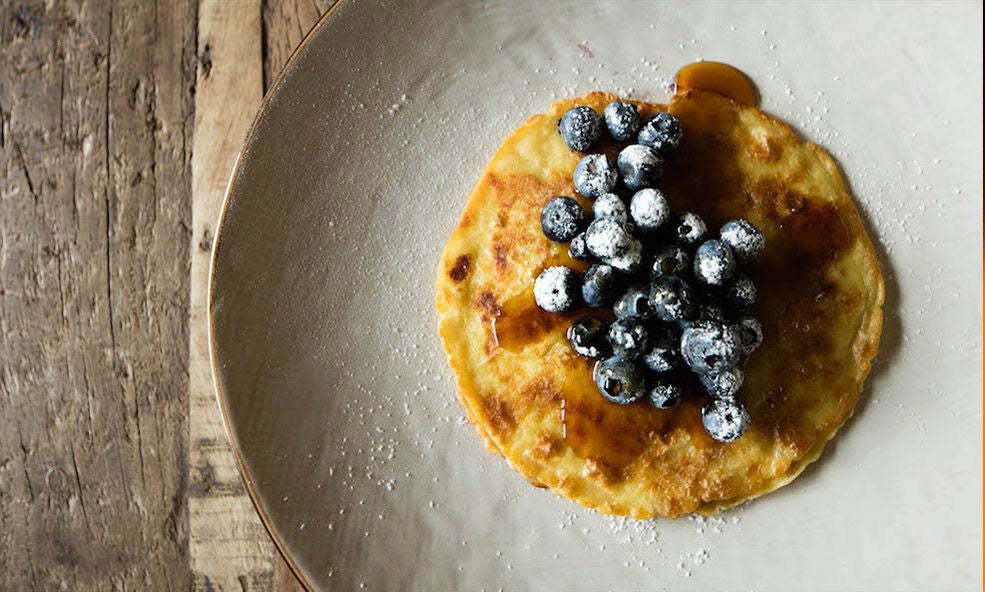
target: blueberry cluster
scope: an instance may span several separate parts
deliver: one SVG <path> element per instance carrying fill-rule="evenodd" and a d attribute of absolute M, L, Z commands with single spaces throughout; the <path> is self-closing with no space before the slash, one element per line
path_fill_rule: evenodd
<path fill-rule="evenodd" d="M 743 219 L 726 222 L 714 237 L 700 217 L 688 211 L 673 216 L 666 198 L 656 186 L 664 170 L 664 157 L 677 148 L 684 134 L 679 120 L 664 111 L 643 122 L 633 104 L 615 101 L 606 107 L 602 116 L 586 105 L 569 110 L 558 123 L 560 135 L 569 148 L 586 153 L 575 169 L 573 181 L 579 194 L 595 200 L 591 212 L 586 212 L 575 199 L 558 195 L 543 208 L 540 225 L 547 239 L 568 244 L 571 258 L 593 263 L 582 275 L 563 265 L 546 268 L 535 281 L 534 294 L 538 306 L 552 313 L 569 312 L 583 305 L 596 309 L 611 308 L 615 319 L 611 324 L 590 316 L 573 323 L 566 335 L 576 354 L 596 360 L 593 377 L 603 397 L 616 404 L 630 404 L 644 399 L 657 408 L 668 408 L 680 402 L 685 371 L 693 372 L 712 399 L 701 411 L 704 428 L 716 440 L 729 443 L 743 434 L 750 417 L 736 396 L 743 384 L 743 362 L 760 346 L 763 337 L 761 324 L 750 314 L 757 295 L 755 285 L 738 267 L 758 257 L 766 246 L 760 229 Z M 605 133 L 622 147 L 614 164 L 604 153 L 589 153 Z"/>

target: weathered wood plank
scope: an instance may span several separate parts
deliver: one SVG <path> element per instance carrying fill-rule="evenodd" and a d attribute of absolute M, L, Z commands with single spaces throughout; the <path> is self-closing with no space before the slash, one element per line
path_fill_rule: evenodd
<path fill-rule="evenodd" d="M 284 559 L 278 554 L 275 560 L 274 581 L 274 590 L 277 592 L 305 592 L 305 588 L 296 577 Z"/>
<path fill-rule="evenodd" d="M 269 0 L 264 2 L 263 11 L 264 35 L 264 90 L 266 91 L 295 49 L 324 13 L 335 4 L 336 0 Z"/>
<path fill-rule="evenodd" d="M 190 553 L 196 591 L 273 590 L 275 551 L 247 495 L 228 444 L 214 396 L 209 357 L 207 326 L 207 295 L 210 249 L 228 177 L 262 94 L 262 33 L 260 0 L 202 0 L 199 5 L 198 64 L 195 103 L 195 135 L 192 164 L 191 310 L 189 334 L 190 364 L 190 473 L 189 477 Z"/>
<path fill-rule="evenodd" d="M 59 3 L 29 1 L 0 4 L 0 115 L 0 180 L 0 478 L 0 590 L 187 590 L 190 584 L 187 549 L 186 483 L 188 258 L 192 89 L 196 11 L 192 0 L 166 2 L 67 0 Z"/>
<path fill-rule="evenodd" d="M 281 592 L 302 591 L 284 561 L 277 554 L 253 510 L 237 472 L 234 458 L 228 448 L 213 397 L 209 372 L 206 324 L 206 296 L 209 251 L 228 175 L 248 125 L 271 78 L 263 73 L 278 70 L 321 13 L 318 4 L 307 2 L 220 2 L 205 0 L 199 5 L 199 64 L 196 100 L 196 131 L 193 164 L 192 310 L 190 334 L 191 354 L 191 463 L 190 486 L 191 528 L 190 552 L 197 590 L 275 589 Z"/>

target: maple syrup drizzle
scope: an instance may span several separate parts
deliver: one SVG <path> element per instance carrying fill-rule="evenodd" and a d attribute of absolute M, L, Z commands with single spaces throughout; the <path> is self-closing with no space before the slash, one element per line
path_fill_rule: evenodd
<path fill-rule="evenodd" d="M 682 94 L 691 89 L 713 92 L 732 99 L 741 104 L 752 106 L 757 106 L 759 102 L 759 96 L 755 86 L 751 79 L 735 67 L 720 62 L 696 62 L 681 68 L 675 76 L 675 94 Z"/>
<path fill-rule="evenodd" d="M 560 440 L 580 457 L 592 460 L 608 478 L 618 479 L 655 438 L 662 438 L 677 430 L 692 434 L 703 434 L 700 409 L 707 399 L 693 376 L 682 382 L 686 400 L 671 410 L 657 410 L 645 402 L 624 406 L 609 403 L 599 394 L 592 377 L 592 361 L 577 359 L 584 369 L 568 365 L 547 370 L 561 399 L 551 399 L 550 413 L 558 413 Z M 796 249 L 790 256 L 766 255 L 761 265 L 774 272 L 764 275 L 760 309 L 775 312 L 777 319 L 763 317 L 767 332 L 774 327 L 798 327 L 814 322 L 820 311 L 834 317 L 838 311 L 800 305 L 791 319 L 783 293 L 796 283 L 814 286 L 818 273 L 834 255 L 850 243 L 835 209 L 830 206 L 811 210 L 809 205 L 800 205 L 796 218 L 774 220 L 778 224 L 795 225 L 784 232 L 787 237 L 807 237 L 811 240 L 787 238 L 787 249 Z M 738 159 L 738 147 L 718 141 L 719 132 L 729 131 L 721 126 L 734 124 L 720 114 L 697 110 L 682 101 L 675 112 L 692 140 L 681 147 L 685 157 L 663 178 L 676 194 L 689 193 L 693 202 L 712 210 L 711 219 L 720 221 L 736 215 L 721 204 L 721 196 L 743 191 L 728 164 Z M 491 307 L 489 321 L 493 346 L 509 351 L 520 351 L 531 344 L 561 335 L 584 311 L 555 316 L 536 307 L 531 288 L 523 293 Z M 677 73 L 675 93 L 682 94 L 692 89 L 717 93 L 742 104 L 756 106 L 760 100 L 754 83 L 735 67 L 713 62 L 699 62 L 684 67 Z M 768 419 L 775 426 L 783 427 L 792 421 L 781 415 Z M 609 322 L 612 313 L 603 309 L 588 312 Z M 761 190 L 782 197 L 781 187 L 762 186 Z M 803 358 L 812 352 L 813 342 L 804 342 Z M 770 337 L 779 342 L 792 328 Z"/>
<path fill-rule="evenodd" d="M 512 351 L 519 351 L 528 345 L 538 342 L 546 335 L 561 326 L 565 327 L 573 321 L 565 315 L 555 315 L 545 312 L 536 305 L 532 297 L 532 293 L 520 295 L 506 301 L 502 306 L 500 314 L 491 320 L 491 329 L 493 341 L 496 346 Z"/>
<path fill-rule="evenodd" d="M 567 396 L 559 401 L 560 438 L 580 456 L 597 461 L 601 470 L 609 472 L 609 477 L 618 479 L 624 468 L 637 459 L 652 435 L 664 433 L 672 427 L 700 431 L 700 405 L 688 401 L 670 412 L 653 409 L 644 404 L 626 407 L 611 404 L 602 399 L 592 379 L 591 364 L 586 364 L 587 371 L 569 376 L 564 387 Z M 501 308 L 491 321 L 492 338 L 495 346 L 510 351 L 519 351 L 529 345 L 540 341 L 552 332 L 564 330 L 578 315 L 551 315 L 535 305 L 531 291 L 504 301 Z M 759 98 L 755 85 L 745 74 L 731 66 L 715 62 L 697 62 L 681 68 L 675 79 L 675 93 L 682 94 L 691 89 L 714 92 L 746 105 L 758 106 Z M 692 394 L 698 390 L 697 385 L 688 383 L 684 387 Z M 605 311 L 595 311 L 607 320 L 611 320 Z"/>

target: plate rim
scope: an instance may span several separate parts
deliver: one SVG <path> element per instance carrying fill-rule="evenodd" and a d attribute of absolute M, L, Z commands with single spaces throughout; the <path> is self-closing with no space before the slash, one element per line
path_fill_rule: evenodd
<path fill-rule="evenodd" d="M 281 558 L 287 565 L 295 578 L 307 592 L 315 592 L 315 588 L 309 581 L 276 532 L 269 516 L 255 489 L 254 481 L 242 455 L 238 441 L 233 431 L 226 405 L 227 395 L 223 392 L 217 363 L 218 357 L 217 351 L 215 307 L 216 287 L 216 261 L 230 204 L 234 198 L 234 185 L 239 177 L 244 155 L 266 115 L 274 98 L 280 91 L 288 72 L 293 70 L 300 56 L 316 37 L 336 18 L 341 6 L 351 4 L 346 0 L 337 1 L 323 14 L 294 49 L 259 103 L 257 110 L 237 153 L 224 192 L 218 217 L 214 223 L 214 235 L 210 255 L 207 291 L 207 309 L 206 314 L 209 361 L 213 390 L 220 416 L 222 427 L 236 461 L 236 467 L 255 512 Z"/>

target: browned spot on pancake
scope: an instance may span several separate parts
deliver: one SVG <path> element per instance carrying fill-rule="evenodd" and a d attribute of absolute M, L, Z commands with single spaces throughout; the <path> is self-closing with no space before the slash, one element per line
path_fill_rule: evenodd
<path fill-rule="evenodd" d="M 548 433 L 542 433 L 533 449 L 534 455 L 543 460 L 547 460 L 557 454 L 561 446 L 561 442 L 554 436 Z"/>
<path fill-rule="evenodd" d="M 448 273 L 451 280 L 458 283 L 466 278 L 470 270 L 470 257 L 468 254 L 464 254 L 457 257 L 453 265 Z"/>
<path fill-rule="evenodd" d="M 503 437 L 507 437 L 516 429 L 516 420 L 510 405 L 497 397 L 490 395 L 482 399 L 481 403 L 483 411 L 487 417 L 491 429 Z"/>
<path fill-rule="evenodd" d="M 497 330 L 496 324 L 498 319 L 503 315 L 503 311 L 501 307 L 498 303 L 495 294 L 488 290 L 483 290 L 478 293 L 473 301 L 473 305 L 479 313 L 480 317 L 489 328 L 489 332 L 485 334 L 485 339 L 484 348 L 487 356 L 492 357 L 495 353 L 499 346 L 496 330 Z"/>
<path fill-rule="evenodd" d="M 752 159 L 770 163 L 778 161 L 782 156 L 783 149 L 779 143 L 769 136 L 764 135 L 753 142 L 751 142 L 747 148 L 747 154 Z"/>
<path fill-rule="evenodd" d="M 499 347 L 496 341 L 495 332 L 495 317 L 491 321 L 491 332 L 486 335 L 484 341 L 484 349 L 488 358 L 492 358 L 496 354 Z"/>
<path fill-rule="evenodd" d="M 579 488 L 580 483 L 569 475 L 566 474 L 560 478 L 556 486 L 558 491 L 570 496 L 574 494 Z"/>
<path fill-rule="evenodd" d="M 495 261 L 496 269 L 501 272 L 506 270 L 508 263 L 509 247 L 505 244 L 501 242 L 497 242 L 493 244 L 493 249 Z"/>
<path fill-rule="evenodd" d="M 525 385 L 522 390 L 528 399 L 540 401 L 546 403 L 560 403 L 564 399 L 564 395 L 555 385 L 549 376 L 543 376 Z"/>
<path fill-rule="evenodd" d="M 603 461 L 588 457 L 585 461 L 585 472 L 588 477 L 603 485 L 608 486 L 613 484 L 620 480 L 620 476 L 619 472 L 615 470 Z"/>
<path fill-rule="evenodd" d="M 459 228 L 466 228 L 472 224 L 472 218 L 469 213 L 465 213 L 462 217 L 459 223 Z"/>
<path fill-rule="evenodd" d="M 500 214 L 505 213 L 509 218 L 527 223 L 539 219 L 540 211 L 547 202 L 559 195 L 568 195 L 578 200 L 584 205 L 590 205 L 590 201 L 578 195 L 575 191 L 569 174 L 555 176 L 546 181 L 540 180 L 524 174 L 509 174 L 497 179 L 495 186 L 495 202 Z"/>
<path fill-rule="evenodd" d="M 474 305 L 480 312 L 482 318 L 487 319 L 501 316 L 503 312 L 497 302 L 495 294 L 487 290 L 483 290 L 477 294 L 474 300 Z"/>

